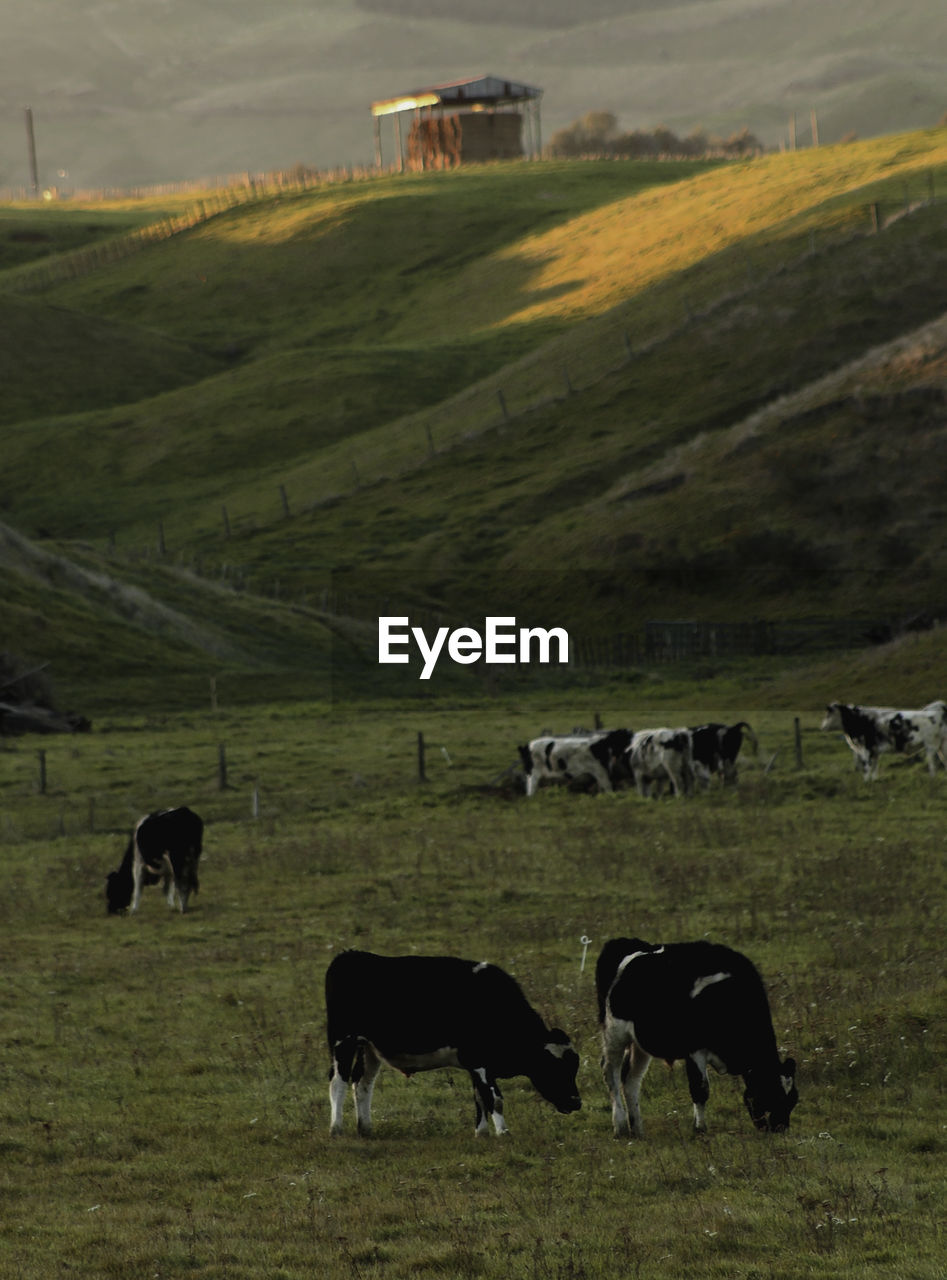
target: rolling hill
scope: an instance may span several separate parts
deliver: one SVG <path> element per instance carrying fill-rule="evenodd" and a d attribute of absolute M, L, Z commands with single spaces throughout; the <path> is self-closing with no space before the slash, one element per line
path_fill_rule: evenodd
<path fill-rule="evenodd" d="M 182 230 L 90 264 L 74 246 L 84 224 L 101 240 L 101 209 L 16 209 L 18 259 L 0 274 L 0 311 L 7 341 L 0 519 L 49 554 L 119 585 L 78 599 L 74 581 L 53 583 L 0 550 L 7 599 L 0 647 L 42 658 L 55 649 L 64 682 L 89 690 L 100 673 L 135 682 L 134 625 L 115 603 L 126 586 L 215 633 L 215 643 L 179 624 L 141 658 L 201 683 L 212 666 L 251 689 L 308 674 L 314 688 L 341 671 L 371 683 L 371 617 L 409 609 L 469 622 L 485 613 L 513 613 L 587 633 L 638 631 L 645 619 L 863 618 L 868 625 L 943 613 L 947 595 L 939 457 L 945 445 L 945 300 L 947 132 L 938 130 L 728 164 L 546 162 L 377 179 L 245 199 Z M 155 199 L 105 209 L 117 240 L 170 211 Z"/>

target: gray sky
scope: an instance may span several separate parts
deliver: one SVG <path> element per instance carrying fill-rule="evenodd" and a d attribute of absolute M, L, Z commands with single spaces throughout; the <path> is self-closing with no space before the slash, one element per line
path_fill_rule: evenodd
<path fill-rule="evenodd" d="M 145 184 L 290 167 L 371 164 L 373 155 L 370 101 L 434 83 L 490 72 L 543 88 L 543 139 L 589 110 L 612 111 L 623 129 L 652 128 L 661 122 L 685 134 L 698 124 L 725 136 L 746 125 L 772 146 L 787 136 L 789 114 L 796 112 L 801 143 L 814 106 L 823 142 L 935 124 L 947 111 L 947 7 L 942 0 L 599 0 L 367 0 L 0 0 L 0 190 L 27 186 L 29 177 L 23 108 L 33 110 L 41 182 L 68 189 Z"/>

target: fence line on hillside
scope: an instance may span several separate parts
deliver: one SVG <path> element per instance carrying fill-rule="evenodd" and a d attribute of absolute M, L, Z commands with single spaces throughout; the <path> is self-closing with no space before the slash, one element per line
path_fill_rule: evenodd
<path fill-rule="evenodd" d="M 666 331 L 636 345 L 619 318 L 609 317 L 598 326 L 599 341 L 585 352 L 582 367 L 567 361 L 568 338 L 552 342 L 429 410 L 419 411 L 320 454 L 318 476 L 307 491 L 300 492 L 308 477 L 273 479 L 272 502 L 241 513 L 223 505 L 218 520 L 175 537 L 173 517 L 156 518 L 154 543 L 120 547 L 114 534 L 108 538 L 108 554 L 130 560 L 153 559 L 189 569 L 199 576 L 237 590 L 299 602 L 299 588 L 260 573 L 192 549 L 208 542 L 222 549 L 234 534 L 269 527 L 323 506 L 377 482 L 410 474 L 437 456 L 489 433 L 515 429 L 541 408 L 565 400 L 577 390 L 590 388 L 612 373 L 769 287 L 772 281 L 818 255 L 838 249 L 865 235 L 873 235 L 935 200 L 933 176 L 929 176 L 924 200 L 911 200 L 907 188 L 897 208 L 883 217 L 876 202 L 868 207 L 867 226 L 819 246 L 810 240 L 808 251 L 757 275 L 748 261 L 741 284 L 696 307 L 681 293 L 680 319 Z M 146 238 L 174 235 L 187 228 L 187 214 L 131 235 Z M 219 208 L 205 200 L 193 225 L 233 206 L 229 191 L 221 191 Z M 301 604 L 313 609 L 323 591 L 303 588 Z M 311 567 L 299 567 L 290 580 L 312 579 Z M 247 203 L 258 188 L 246 186 L 240 199 Z"/>
<path fill-rule="evenodd" d="M 347 168 L 329 171 L 294 170 L 255 175 L 249 173 L 233 177 L 211 188 L 198 183 L 145 189 L 138 193 L 97 193 L 101 200 L 143 198 L 144 193 L 153 196 L 200 192 L 200 198 L 179 213 L 167 214 L 144 226 L 97 243 L 24 265 L 8 272 L 8 290 L 18 294 L 41 292 L 65 281 L 83 278 L 126 259 L 149 247 L 165 242 L 233 209 L 281 196 L 296 196 L 321 187 L 363 181 L 378 174 L 377 170 Z M 78 193 L 73 199 L 81 199 L 84 193 Z"/>

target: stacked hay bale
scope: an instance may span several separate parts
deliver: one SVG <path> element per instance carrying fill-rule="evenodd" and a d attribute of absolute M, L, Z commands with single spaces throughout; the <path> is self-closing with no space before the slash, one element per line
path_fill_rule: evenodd
<path fill-rule="evenodd" d="M 461 164 L 520 158 L 523 154 L 522 143 L 522 118 L 518 113 L 468 112 L 436 117 L 426 117 L 416 120 L 410 131 L 407 144 L 408 167 L 418 170 L 454 168 Z"/>

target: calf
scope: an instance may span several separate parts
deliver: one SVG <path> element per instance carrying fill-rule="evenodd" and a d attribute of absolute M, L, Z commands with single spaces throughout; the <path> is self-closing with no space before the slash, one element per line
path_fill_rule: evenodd
<path fill-rule="evenodd" d="M 627 765 L 639 794 L 643 796 L 659 795 L 665 783 L 669 783 L 674 795 L 692 795 L 694 783 L 694 765 L 691 732 L 686 728 L 661 728 L 636 732 L 626 752 Z"/>
<path fill-rule="evenodd" d="M 199 889 L 197 870 L 202 848 L 203 822 L 198 815 L 185 806 L 153 813 L 141 818 L 134 829 L 119 868 L 107 876 L 106 889 L 109 914 L 124 913 L 131 904 L 131 912 L 137 912 L 142 886 L 155 883 L 161 878 L 168 906 L 174 908 L 176 898 L 181 913 L 186 912 L 190 895 Z"/>
<path fill-rule="evenodd" d="M 345 950 L 331 961 L 325 979 L 328 1039 L 331 1056 L 330 1080 L 331 1134 L 341 1134 L 344 1097 L 350 1084 L 354 1092 L 358 1134 L 371 1134 L 371 1099 L 376 1078 L 382 1062 L 407 1075 L 448 1066 L 466 1069 L 474 1086 L 476 1135 L 488 1132 L 490 1119 L 498 1135 L 507 1132 L 498 1077 L 526 1075 L 544 1098 L 565 1114 L 581 1107 L 576 1081 L 579 1058 L 563 1031 L 548 1028 L 527 1001 L 517 982 L 499 967 L 453 957 L 419 956 L 385 957 L 358 950 Z"/>
<path fill-rule="evenodd" d="M 709 1096 L 708 1065 L 721 1073 L 743 1076 L 745 1087 L 743 1098 L 753 1123 L 761 1130 L 780 1131 L 789 1128 L 790 1114 L 798 1099 L 793 1058 L 780 1061 L 766 993 L 760 974 L 745 956 L 723 945 L 703 941 L 654 945 L 635 938 L 618 938 L 605 943 L 596 965 L 596 985 L 603 1046 L 602 1067 L 612 1106 L 614 1136 L 642 1136 L 639 1090 L 653 1056 L 669 1062 L 684 1058 L 693 1109 L 695 1132 L 705 1131 L 705 1107 Z"/>
<path fill-rule="evenodd" d="M 613 791 L 612 770 L 631 740 L 631 731 L 626 728 L 591 735 L 577 734 L 559 737 L 553 736 L 540 737 L 518 748 L 526 776 L 526 796 L 534 795 L 542 778 L 569 781 L 589 775 L 594 779 L 601 791 Z"/>
<path fill-rule="evenodd" d="M 842 731 L 866 782 L 877 776 L 880 756 L 885 750 L 908 754 L 924 750 L 929 773 L 934 776 L 937 758 L 947 765 L 947 703 L 937 700 L 918 710 L 905 710 L 832 702 L 828 706 L 820 729 Z"/>
<path fill-rule="evenodd" d="M 744 732 L 752 744 L 755 751 L 759 753 L 759 743 L 750 725 L 742 721 L 732 725 L 714 722 L 690 728 L 694 773 L 703 785 L 708 785 L 714 776 L 719 776 L 725 784 L 732 784 L 737 782 L 736 759 L 742 747 Z"/>

